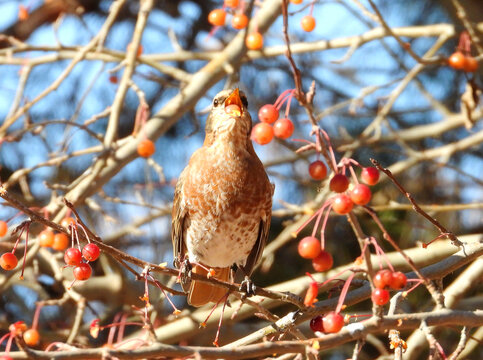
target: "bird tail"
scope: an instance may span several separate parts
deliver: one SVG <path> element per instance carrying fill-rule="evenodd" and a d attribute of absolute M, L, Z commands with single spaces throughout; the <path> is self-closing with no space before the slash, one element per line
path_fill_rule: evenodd
<path fill-rule="evenodd" d="M 210 302 L 218 302 L 227 294 L 228 289 L 211 284 L 194 280 L 192 280 L 188 296 L 188 303 L 195 307 L 199 307 Z M 224 281 L 229 281 L 230 267 L 224 268 L 214 268 L 215 273 L 211 277 Z M 198 265 L 194 265 L 191 272 L 201 275 L 207 276 L 209 271 L 205 268 Z"/>

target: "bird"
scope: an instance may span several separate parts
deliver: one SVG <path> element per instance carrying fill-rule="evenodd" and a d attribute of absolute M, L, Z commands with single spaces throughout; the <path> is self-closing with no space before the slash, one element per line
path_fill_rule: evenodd
<path fill-rule="evenodd" d="M 234 269 L 241 269 L 248 280 L 261 257 L 268 237 L 271 218 L 273 187 L 262 163 L 255 152 L 250 136 L 252 125 L 251 117 L 247 109 L 248 105 L 247 96 L 237 88 L 221 91 L 214 97 L 205 128 L 205 137 L 202 147 L 196 150 L 191 157 L 188 164 L 179 176 L 175 189 L 172 213 L 172 238 L 175 264 L 178 268 L 187 260 L 192 273 L 210 276 L 223 281 L 234 281 Z M 218 304 L 228 293 L 227 289 L 205 282 L 192 280 L 180 283 L 187 294 L 188 304 L 197 307 L 213 302 Z"/>

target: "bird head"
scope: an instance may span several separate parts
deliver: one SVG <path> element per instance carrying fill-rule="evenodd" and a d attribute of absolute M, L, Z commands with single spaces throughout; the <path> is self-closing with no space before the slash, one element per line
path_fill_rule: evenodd
<path fill-rule="evenodd" d="M 234 136 L 246 139 L 250 134 L 252 124 L 250 115 L 247 109 L 248 103 L 245 94 L 237 88 L 233 90 L 224 90 L 218 93 L 213 99 L 212 108 L 207 120 L 205 130 L 207 137 L 213 140 L 219 137 L 230 137 Z"/>

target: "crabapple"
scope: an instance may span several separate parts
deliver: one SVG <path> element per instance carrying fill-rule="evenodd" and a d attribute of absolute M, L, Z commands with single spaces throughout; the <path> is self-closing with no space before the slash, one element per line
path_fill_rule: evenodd
<path fill-rule="evenodd" d="M 316 238 L 312 236 L 309 236 L 304 238 L 299 242 L 298 247 L 298 251 L 299 255 L 303 258 L 310 259 L 314 259 L 318 257 L 321 252 L 322 251 L 320 241 Z"/>

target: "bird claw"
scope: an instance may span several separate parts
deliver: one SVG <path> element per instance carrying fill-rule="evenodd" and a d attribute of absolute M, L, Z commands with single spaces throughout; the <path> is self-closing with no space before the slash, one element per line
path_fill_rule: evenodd
<path fill-rule="evenodd" d="M 255 295 L 256 286 L 255 285 L 251 279 L 247 276 L 245 278 L 240 285 L 239 290 L 240 291 L 245 293 L 247 297 L 248 296 L 251 296 Z"/>
<path fill-rule="evenodd" d="M 190 287 L 192 279 L 192 267 L 188 259 L 186 259 L 180 264 L 179 271 L 180 269 L 179 277 L 179 281 L 183 290 L 186 292 Z"/>

